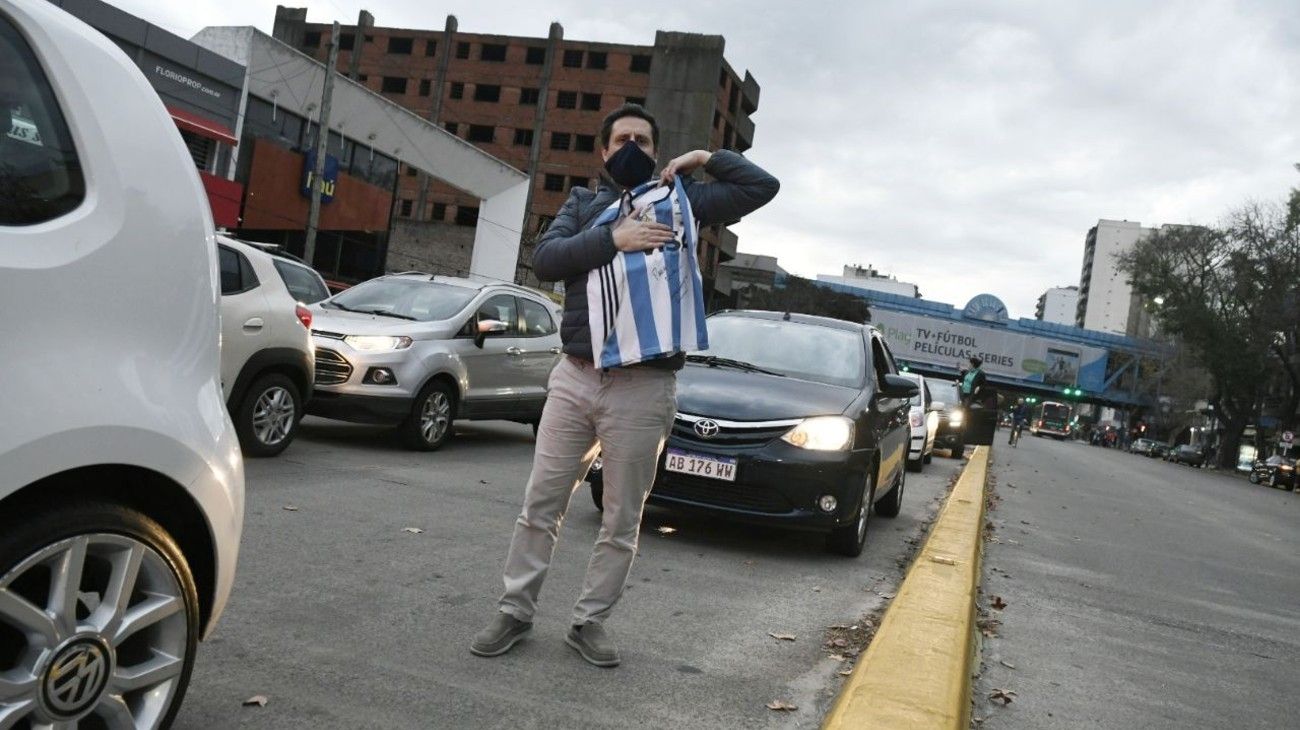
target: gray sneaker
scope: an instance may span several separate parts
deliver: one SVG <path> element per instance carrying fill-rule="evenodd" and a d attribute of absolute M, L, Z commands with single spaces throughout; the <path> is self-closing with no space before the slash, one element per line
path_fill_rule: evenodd
<path fill-rule="evenodd" d="M 507 613 L 499 612 L 488 625 L 474 637 L 470 649 L 473 654 L 484 657 L 494 657 L 505 653 L 526 636 L 532 629 L 532 623 L 521 621 Z"/>
<path fill-rule="evenodd" d="M 616 647 L 612 639 L 602 625 L 595 622 L 573 626 L 569 631 L 566 637 L 566 643 L 578 652 L 587 661 L 595 666 L 608 668 L 619 666 L 620 658 Z"/>

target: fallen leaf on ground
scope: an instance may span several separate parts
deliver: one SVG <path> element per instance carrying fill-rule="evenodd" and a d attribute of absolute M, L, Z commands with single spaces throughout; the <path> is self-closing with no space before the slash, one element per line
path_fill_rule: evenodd
<path fill-rule="evenodd" d="M 1002 610 L 1006 608 L 1007 604 L 1001 597 L 996 595 L 992 596 L 991 607 L 996 610 Z"/>
<path fill-rule="evenodd" d="M 262 707 L 266 706 L 268 699 L 265 695 L 256 695 L 245 700 L 242 704 L 245 706 L 255 706 Z"/>
<path fill-rule="evenodd" d="M 821 587 L 813 587 L 812 590 L 814 592 L 821 592 Z"/>
<path fill-rule="evenodd" d="M 491 484 L 490 483 L 490 482 L 486 480 L 480 480 L 479 483 L 485 485 Z"/>
<path fill-rule="evenodd" d="M 420 534 L 424 532 L 423 528 L 413 527 L 405 527 L 402 531 L 413 534 Z"/>
<path fill-rule="evenodd" d="M 957 560 L 947 556 L 932 556 L 931 561 L 935 563 L 953 566 L 957 565 Z"/>
<path fill-rule="evenodd" d="M 766 706 L 769 710 L 776 711 L 794 711 L 798 709 L 796 705 L 780 700 L 775 700 L 766 704 Z"/>
<path fill-rule="evenodd" d="M 877 592 L 877 595 L 884 599 L 888 600 L 893 599 L 896 595 L 895 593 L 885 592 Z"/>
<path fill-rule="evenodd" d="M 846 660 L 845 656 L 838 654 L 833 654 L 828 657 L 831 659 L 838 662 L 842 662 Z"/>
<path fill-rule="evenodd" d="M 756 563 L 752 560 L 748 560 L 744 561 L 744 564 L 747 565 L 751 566 L 755 564 Z"/>
<path fill-rule="evenodd" d="M 843 648 L 848 646 L 848 641 L 843 638 L 836 638 L 831 641 L 831 645 L 838 648 Z"/>
<path fill-rule="evenodd" d="M 838 672 L 838 676 L 844 676 L 846 677 L 851 675 L 854 669 L 850 668 Z"/>
<path fill-rule="evenodd" d="M 285 505 L 281 508 L 286 511 L 297 511 L 300 509 L 296 506 L 292 505 Z"/>
<path fill-rule="evenodd" d="M 992 701 L 1001 701 L 1004 706 L 1010 704 L 1016 695 L 1015 691 L 994 688 L 989 695 L 989 699 Z"/>
<path fill-rule="evenodd" d="M 828 627 L 829 629 L 836 630 L 842 630 L 850 628 L 848 625 L 839 624 L 835 624 Z"/>
<path fill-rule="evenodd" d="M 1000 660 L 1000 664 L 1010 669 L 1016 669 L 1015 665 L 1005 660 Z"/>
<path fill-rule="evenodd" d="M 661 526 L 656 529 L 658 533 L 666 535 L 676 533 L 677 529 L 669 526 Z"/>
<path fill-rule="evenodd" d="M 792 634 L 778 633 L 769 632 L 769 636 L 779 641 L 790 641 L 792 642 L 796 640 L 796 636 Z"/>

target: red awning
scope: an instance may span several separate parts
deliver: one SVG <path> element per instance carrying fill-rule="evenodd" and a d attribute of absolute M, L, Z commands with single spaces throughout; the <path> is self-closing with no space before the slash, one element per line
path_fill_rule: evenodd
<path fill-rule="evenodd" d="M 231 145 L 236 145 L 238 141 L 232 130 L 220 123 L 172 106 L 166 106 L 167 110 L 179 128 L 192 132 L 201 136 Z"/>

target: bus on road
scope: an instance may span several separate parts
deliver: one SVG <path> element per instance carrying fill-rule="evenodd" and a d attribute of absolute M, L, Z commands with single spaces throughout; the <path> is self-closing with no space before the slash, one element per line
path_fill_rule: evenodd
<path fill-rule="evenodd" d="M 1059 439 L 1066 439 L 1070 434 L 1071 409 L 1068 404 L 1050 401 L 1045 401 L 1038 405 L 1035 415 L 1031 420 L 1031 431 L 1036 436 L 1049 436 Z"/>

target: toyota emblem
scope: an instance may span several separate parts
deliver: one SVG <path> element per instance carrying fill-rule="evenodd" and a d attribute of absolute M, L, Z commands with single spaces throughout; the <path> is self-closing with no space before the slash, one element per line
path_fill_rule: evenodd
<path fill-rule="evenodd" d="M 709 419 L 698 420 L 694 425 L 694 429 L 697 435 L 704 439 L 711 439 L 717 436 L 720 431 L 720 427 L 716 421 Z"/>

